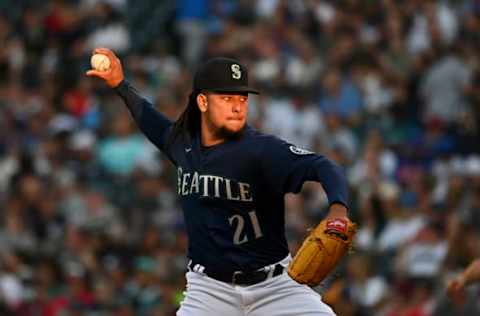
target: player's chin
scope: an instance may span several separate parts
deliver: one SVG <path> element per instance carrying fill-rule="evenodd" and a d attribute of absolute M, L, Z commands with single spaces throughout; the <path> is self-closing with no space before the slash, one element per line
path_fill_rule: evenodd
<path fill-rule="evenodd" d="M 225 130 L 232 134 L 234 134 L 240 132 L 244 129 L 246 123 L 245 120 L 228 120 L 224 127 L 225 129 Z"/>

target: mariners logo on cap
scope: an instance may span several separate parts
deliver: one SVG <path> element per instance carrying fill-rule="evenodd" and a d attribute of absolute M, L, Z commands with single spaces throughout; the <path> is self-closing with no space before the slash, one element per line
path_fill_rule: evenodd
<path fill-rule="evenodd" d="M 241 78 L 242 74 L 241 70 L 240 65 L 236 64 L 232 64 L 231 67 L 232 74 L 232 78 L 239 80 Z"/>
<path fill-rule="evenodd" d="M 238 60 L 230 58 L 221 57 L 217 57 L 211 59 L 199 66 L 194 76 L 193 85 L 193 90 L 199 92 L 197 91 L 205 90 L 215 92 L 226 92 L 251 93 L 258 94 L 258 91 L 249 86 L 248 81 L 248 71 L 246 67 L 241 64 Z"/>

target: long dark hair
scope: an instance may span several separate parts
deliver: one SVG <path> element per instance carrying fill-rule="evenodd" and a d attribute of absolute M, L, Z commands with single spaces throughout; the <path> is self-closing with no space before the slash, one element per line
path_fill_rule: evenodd
<path fill-rule="evenodd" d="M 172 145 L 175 140 L 179 137 L 183 137 L 185 141 L 189 142 L 200 129 L 200 111 L 197 105 L 196 99 L 200 91 L 193 90 L 189 97 L 187 105 L 185 109 L 180 116 L 175 122 L 172 127 L 172 131 L 167 142 L 168 146 Z"/>

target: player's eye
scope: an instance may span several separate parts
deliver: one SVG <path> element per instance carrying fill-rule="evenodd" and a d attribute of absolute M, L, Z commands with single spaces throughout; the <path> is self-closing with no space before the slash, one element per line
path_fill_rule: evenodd
<path fill-rule="evenodd" d="M 231 99 L 231 97 L 227 96 L 223 97 L 223 100 L 226 101 L 230 101 Z"/>

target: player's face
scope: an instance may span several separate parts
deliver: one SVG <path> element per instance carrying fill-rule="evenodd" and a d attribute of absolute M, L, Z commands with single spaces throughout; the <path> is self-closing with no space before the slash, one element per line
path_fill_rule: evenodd
<path fill-rule="evenodd" d="M 207 93 L 207 110 L 205 113 L 209 122 L 214 128 L 222 133 L 231 134 L 235 134 L 241 131 L 244 127 L 246 123 L 248 108 L 248 93 L 237 94 L 229 93 Z"/>

